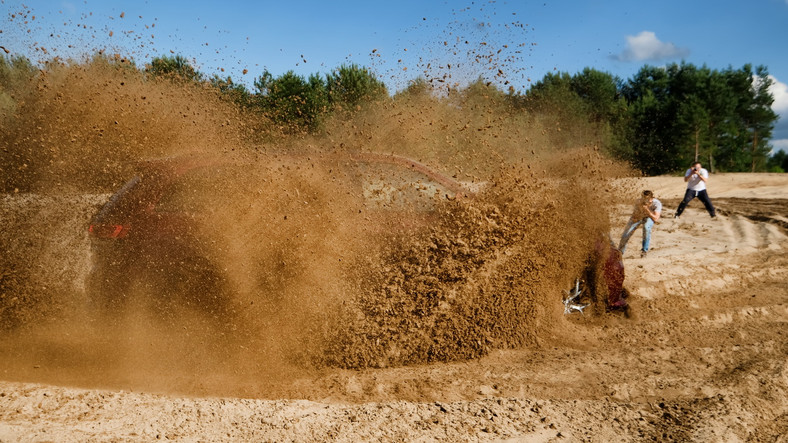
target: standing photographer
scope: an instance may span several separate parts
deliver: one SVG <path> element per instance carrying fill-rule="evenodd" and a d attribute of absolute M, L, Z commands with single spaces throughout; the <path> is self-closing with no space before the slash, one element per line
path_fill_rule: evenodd
<path fill-rule="evenodd" d="M 696 197 L 702 202 L 712 218 L 716 217 L 715 209 L 707 194 L 706 185 L 708 178 L 708 171 L 702 167 L 701 162 L 695 162 L 690 169 L 686 170 L 684 181 L 688 183 L 686 192 L 682 202 L 679 205 L 675 213 L 674 218 L 679 218 L 688 203 Z"/>

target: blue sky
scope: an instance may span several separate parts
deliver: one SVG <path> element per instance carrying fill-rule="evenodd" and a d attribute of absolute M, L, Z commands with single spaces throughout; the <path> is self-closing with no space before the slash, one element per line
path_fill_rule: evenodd
<path fill-rule="evenodd" d="M 120 53 L 144 64 L 154 56 L 179 54 L 191 59 L 203 73 L 229 76 L 248 85 L 266 69 L 276 76 L 292 70 L 301 75 L 325 74 L 343 64 L 354 63 L 371 68 L 395 92 L 419 75 L 440 80 L 446 85 L 465 83 L 481 75 L 522 91 L 549 72 L 577 72 L 588 66 L 628 79 L 646 64 L 657 66 L 683 61 L 716 69 L 739 68 L 747 63 L 766 66 L 774 79 L 775 111 L 782 116 L 776 127 L 772 145 L 788 150 L 788 0 L 664 0 L 656 3 L 625 0 L 591 1 L 456 1 L 400 0 L 393 2 L 356 1 L 153 1 L 90 1 L 0 0 L 0 47 L 36 60 L 54 56 L 79 57 L 101 48 Z"/>

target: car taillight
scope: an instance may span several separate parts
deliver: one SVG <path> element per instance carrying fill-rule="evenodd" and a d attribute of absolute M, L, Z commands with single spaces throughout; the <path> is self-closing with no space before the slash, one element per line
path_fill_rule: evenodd
<path fill-rule="evenodd" d="M 117 239 L 125 237 L 128 233 L 129 229 L 129 225 L 109 224 L 91 224 L 88 229 L 89 233 L 98 238 Z"/>

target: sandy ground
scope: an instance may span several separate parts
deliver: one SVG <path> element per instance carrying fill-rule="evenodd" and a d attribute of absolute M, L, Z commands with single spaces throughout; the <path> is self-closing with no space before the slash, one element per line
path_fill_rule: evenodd
<path fill-rule="evenodd" d="M 788 441 L 788 234 L 788 174 L 713 174 L 709 192 L 720 212 L 719 220 L 711 220 L 697 200 L 692 202 L 679 222 L 671 217 L 684 189 L 680 177 L 659 177 L 630 180 L 631 189 L 651 188 L 665 204 L 664 220 L 654 228 L 651 254 L 641 260 L 639 253 L 640 232 L 632 237 L 625 258 L 627 272 L 626 285 L 632 294 L 633 318 L 612 314 L 596 317 L 573 314 L 566 327 L 577 329 L 574 341 L 546 338 L 534 348 L 497 351 L 481 359 L 465 362 L 358 371 L 326 370 L 302 376 L 275 391 L 254 396 L 201 397 L 167 392 L 163 389 L 118 389 L 110 385 L 100 389 L 55 376 L 61 368 L 47 368 L 32 361 L 20 371 L 0 369 L 0 418 L 0 441 L 341 441 L 704 441 Z M 617 240 L 629 209 L 621 206 L 611 235 Z"/>

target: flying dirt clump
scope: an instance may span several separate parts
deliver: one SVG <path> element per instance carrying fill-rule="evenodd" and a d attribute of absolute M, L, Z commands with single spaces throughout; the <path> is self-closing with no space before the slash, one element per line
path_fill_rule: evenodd
<path fill-rule="evenodd" d="M 585 177 L 580 173 L 569 182 L 567 177 L 554 177 L 513 169 L 504 172 L 476 199 L 444 202 L 435 225 L 417 235 L 390 235 L 375 252 L 364 257 L 368 265 L 356 267 L 355 278 L 363 284 L 356 299 L 342 306 L 337 324 L 328 331 L 327 347 L 320 359 L 326 364 L 352 368 L 393 366 L 436 361 L 453 361 L 479 357 L 493 350 L 536 344 L 561 324 L 560 293 L 585 267 L 595 242 L 608 226 L 605 208 L 609 203 L 602 188 L 592 186 L 595 180 L 592 173 Z M 576 215 L 585 207 L 596 208 L 582 217 Z"/>

